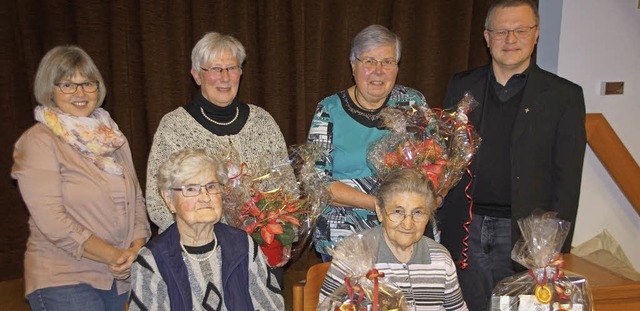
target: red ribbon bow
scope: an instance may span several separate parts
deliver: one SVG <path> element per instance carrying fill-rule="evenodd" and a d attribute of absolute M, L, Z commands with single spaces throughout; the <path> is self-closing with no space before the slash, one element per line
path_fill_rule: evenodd
<path fill-rule="evenodd" d="M 364 298 L 364 291 L 361 286 L 357 286 L 351 285 L 350 278 L 349 276 L 345 278 L 345 282 L 347 290 L 351 303 L 345 308 L 340 307 L 340 310 L 351 310 L 355 311 L 357 307 L 362 301 Z M 368 271 L 366 275 L 366 278 L 373 281 L 374 285 L 373 298 L 372 311 L 377 311 L 379 302 L 379 283 L 378 278 L 384 277 L 384 273 L 379 271 L 375 268 Z M 358 298 L 354 303 L 355 296 L 357 290 Z M 364 307 L 360 310 L 366 310 Z"/>
<path fill-rule="evenodd" d="M 368 279 L 373 281 L 374 285 L 374 298 L 372 311 L 377 311 L 378 309 L 379 295 L 379 283 L 378 279 L 381 277 L 385 277 L 383 272 L 379 272 L 378 270 L 374 268 L 367 272 L 366 276 Z"/>

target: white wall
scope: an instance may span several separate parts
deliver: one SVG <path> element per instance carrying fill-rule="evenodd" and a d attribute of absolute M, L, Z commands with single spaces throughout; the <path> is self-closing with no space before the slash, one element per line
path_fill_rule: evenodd
<path fill-rule="evenodd" d="M 602 113 L 614 129 L 636 161 L 640 162 L 640 13 L 638 0 L 540 0 L 541 28 L 541 36 L 538 46 L 538 62 L 542 67 L 583 86 L 587 113 Z M 574 246 L 592 238 L 606 228 L 620 244 L 636 269 L 640 271 L 640 217 L 616 185 L 590 149 L 587 147 L 583 175 L 579 210 L 575 226 Z M 600 95 L 600 86 L 602 81 L 624 81 L 624 95 Z M 545 37 L 555 38 L 559 36 L 559 41 L 556 45 Z M 559 23 L 557 14 L 560 10 L 561 16 Z M 545 23 L 545 18 L 550 22 L 548 28 Z"/>

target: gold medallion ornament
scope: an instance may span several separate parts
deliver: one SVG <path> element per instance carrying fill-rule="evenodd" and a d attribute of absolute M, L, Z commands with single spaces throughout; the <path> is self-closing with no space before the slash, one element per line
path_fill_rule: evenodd
<path fill-rule="evenodd" d="M 339 309 L 341 311 L 356 311 L 356 304 L 354 304 L 350 301 L 347 301 L 342 304 Z"/>
<path fill-rule="evenodd" d="M 549 304 L 551 301 L 552 297 L 552 293 L 550 287 L 545 284 L 546 285 L 536 285 L 535 290 L 535 296 L 540 303 L 545 304 Z"/>

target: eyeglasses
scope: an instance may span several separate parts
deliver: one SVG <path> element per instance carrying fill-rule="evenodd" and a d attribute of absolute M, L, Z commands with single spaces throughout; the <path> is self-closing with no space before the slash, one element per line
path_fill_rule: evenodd
<path fill-rule="evenodd" d="M 429 216 L 425 211 L 420 210 L 416 210 L 412 212 L 412 213 L 408 215 L 401 209 L 397 209 L 390 212 L 392 213 L 387 213 L 388 219 L 395 223 L 400 223 L 404 221 L 406 217 L 410 215 L 412 217 L 413 221 L 417 223 L 421 223 L 426 222 Z"/>
<path fill-rule="evenodd" d="M 84 92 L 93 93 L 97 91 L 99 87 L 99 81 L 89 81 L 81 83 L 77 83 L 66 81 L 62 82 L 53 85 L 58 86 L 62 93 L 68 94 L 72 94 L 76 92 L 78 87 L 81 86 Z"/>
<path fill-rule="evenodd" d="M 211 182 L 204 185 L 194 184 L 186 185 L 175 188 L 170 189 L 176 191 L 180 191 L 184 197 L 191 197 L 198 196 L 201 192 L 201 188 L 204 188 L 208 194 L 217 194 L 221 193 L 223 188 L 222 184 L 215 182 Z"/>
<path fill-rule="evenodd" d="M 233 65 L 235 66 L 223 67 L 212 67 L 207 69 L 205 68 L 200 67 L 203 71 L 207 72 L 209 75 L 214 76 L 221 76 L 223 72 L 223 71 L 227 71 L 227 73 L 231 76 L 235 76 L 239 75 L 242 71 L 242 67 L 237 65 Z"/>
<path fill-rule="evenodd" d="M 370 57 L 363 59 L 356 57 L 356 60 L 360 61 L 363 65 L 365 69 L 370 70 L 375 70 L 377 67 L 378 63 L 380 63 L 383 69 L 387 70 L 394 69 L 397 67 L 397 62 L 393 59 L 389 58 L 381 60 L 377 60 L 374 58 Z"/>
<path fill-rule="evenodd" d="M 488 32 L 490 32 L 495 40 L 504 40 L 509 34 L 510 33 L 514 33 L 515 36 L 520 39 L 524 39 L 528 38 L 531 34 L 532 30 L 539 26 L 537 25 L 533 25 L 535 26 L 527 27 L 520 27 L 512 30 L 502 29 L 495 30 L 487 29 Z"/>

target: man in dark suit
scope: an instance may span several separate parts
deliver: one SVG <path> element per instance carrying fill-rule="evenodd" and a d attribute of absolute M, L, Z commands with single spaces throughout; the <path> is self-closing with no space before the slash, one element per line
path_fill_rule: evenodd
<path fill-rule="evenodd" d="M 584 99 L 581 87 L 556 75 L 543 70 L 530 61 L 539 33 L 539 17 L 536 4 L 529 0 L 497 0 L 490 6 L 485 23 L 484 37 L 493 60 L 489 65 L 454 75 L 449 84 L 444 107 L 455 106 L 467 90 L 481 103 L 468 117 L 484 140 L 471 165 L 473 181 L 467 192 L 473 199 L 473 212 L 468 243 L 468 262 L 464 261 L 463 240 L 467 234 L 462 225 L 469 220 L 470 201 L 464 193 L 470 180 L 466 175 L 457 186 L 450 191 L 437 215 L 441 232 L 441 243 L 448 248 L 453 258 L 458 261 L 458 275 L 465 299 L 470 310 L 487 310 L 492 289 L 502 278 L 515 274 L 515 268 L 510 258 L 512 246 L 520 235 L 516 220 L 530 215 L 535 208 L 557 212 L 558 217 L 574 223 L 577 212 L 584 154 L 586 144 Z M 569 252 L 573 233 L 572 227 L 561 252 Z"/>

